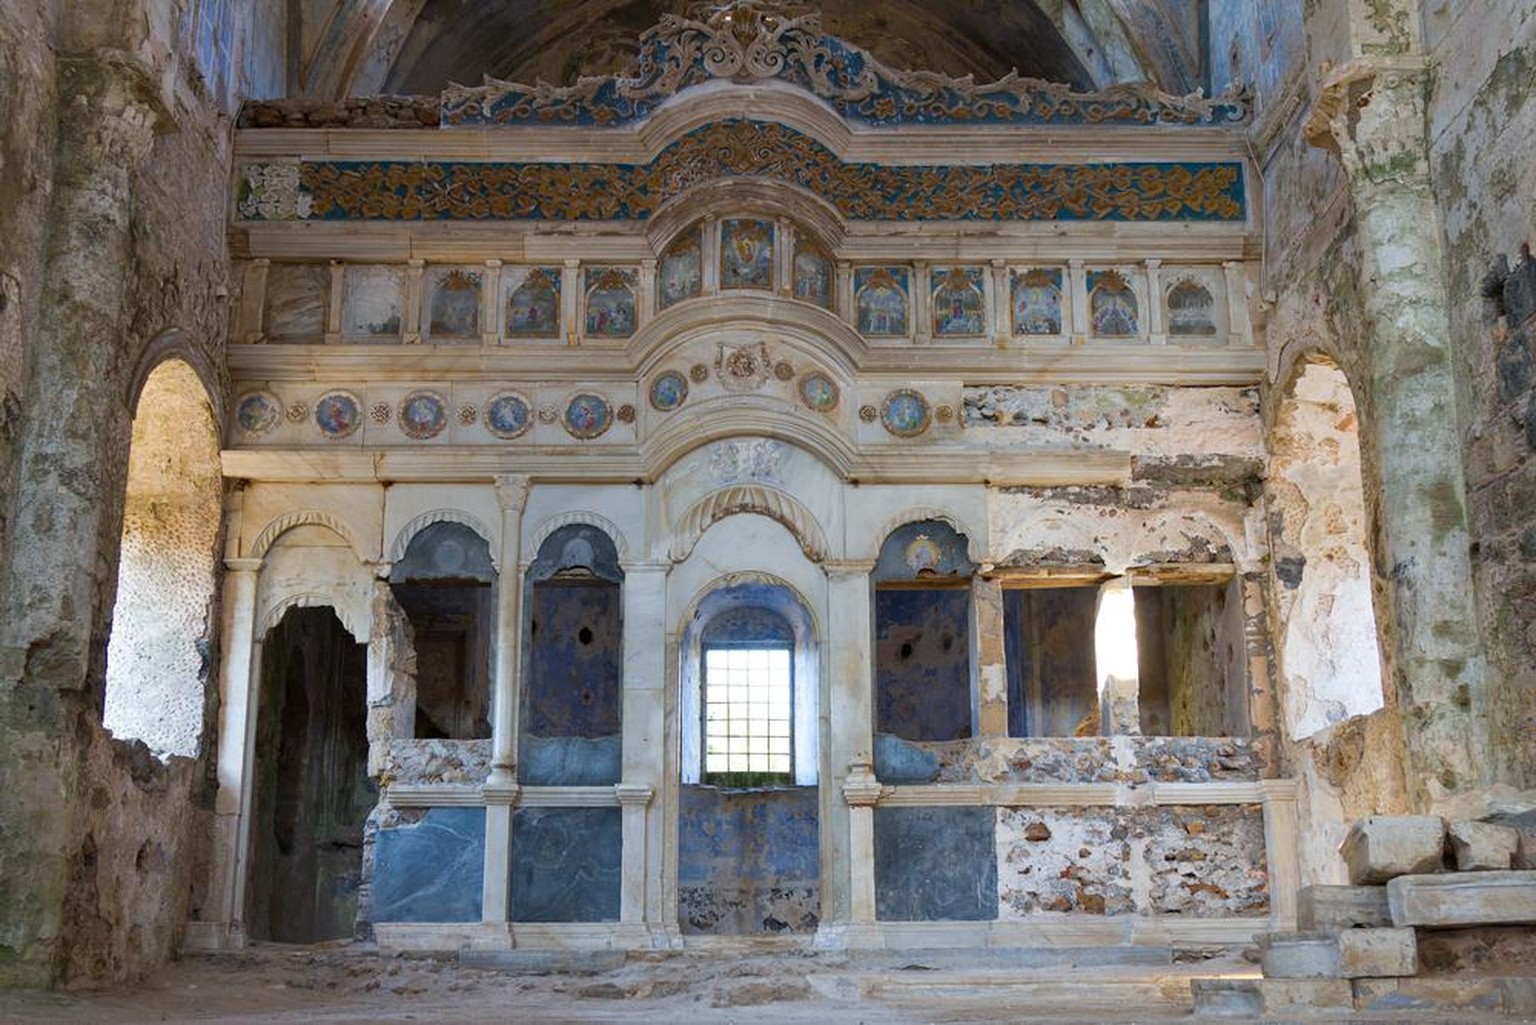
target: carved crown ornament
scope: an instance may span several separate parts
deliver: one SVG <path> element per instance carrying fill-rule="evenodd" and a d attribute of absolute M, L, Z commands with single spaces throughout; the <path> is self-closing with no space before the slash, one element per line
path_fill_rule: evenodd
<path fill-rule="evenodd" d="M 995 82 L 983 83 L 929 71 L 899 71 L 886 66 L 867 51 L 822 32 L 819 15 L 803 4 L 778 0 L 734 0 L 696 6 L 686 15 L 664 14 L 659 24 L 642 34 L 637 58 L 619 75 L 586 77 L 566 88 L 543 82 L 527 85 L 488 78 L 478 87 L 453 86 L 443 92 L 440 113 L 442 125 L 623 125 L 645 119 L 670 97 L 715 79 L 746 83 L 778 80 L 808 90 L 850 120 L 872 125 L 933 124 L 1139 124 L 1222 125 L 1243 122 L 1248 116 L 1248 98 L 1241 92 L 1207 100 L 1199 92 L 1176 97 L 1145 84 L 1120 85 L 1095 93 L 1074 93 L 1069 86 L 1011 74 Z"/>

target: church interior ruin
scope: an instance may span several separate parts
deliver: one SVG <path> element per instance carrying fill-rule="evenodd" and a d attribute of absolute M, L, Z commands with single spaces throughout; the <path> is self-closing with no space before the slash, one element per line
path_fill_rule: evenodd
<path fill-rule="evenodd" d="M 134 986 L 171 963 L 285 948 L 447 955 L 488 966 L 532 958 L 940 955 L 998 965 L 1048 949 L 1116 968 L 1257 950 L 1243 978 L 1191 978 L 1174 1010 L 1229 1014 L 1422 1008 L 1536 1014 L 1536 261 L 1536 9 L 1521 0 L 880 0 L 564 0 L 11 0 L 0 12 L 0 527 L 0 990 Z"/>

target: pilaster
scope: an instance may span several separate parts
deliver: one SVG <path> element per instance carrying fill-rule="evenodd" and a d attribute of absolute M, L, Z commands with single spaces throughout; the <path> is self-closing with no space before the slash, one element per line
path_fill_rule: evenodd
<path fill-rule="evenodd" d="M 486 804 L 486 838 L 481 920 L 488 923 L 508 921 L 510 914 L 510 878 L 512 851 L 512 813 L 520 793 L 516 778 L 516 730 L 520 693 L 519 680 L 522 582 L 519 577 L 522 518 L 531 484 L 526 476 L 498 475 L 493 486 L 501 513 L 501 533 L 497 564 L 495 647 L 492 678 L 492 759 L 490 771 L 483 788 Z"/>
<path fill-rule="evenodd" d="M 873 871 L 872 818 L 868 824 L 870 839 L 866 854 L 857 853 L 861 839 L 853 833 L 849 807 L 842 789 L 849 780 L 866 781 L 862 771 L 871 765 L 873 748 L 872 597 L 870 579 L 873 562 L 826 562 L 828 619 L 825 640 L 827 656 L 824 662 L 830 675 L 822 690 L 828 697 L 828 742 L 823 763 L 827 768 L 822 786 L 825 848 L 823 855 L 823 922 L 833 926 L 850 920 L 852 895 L 862 886 L 860 872 Z"/>

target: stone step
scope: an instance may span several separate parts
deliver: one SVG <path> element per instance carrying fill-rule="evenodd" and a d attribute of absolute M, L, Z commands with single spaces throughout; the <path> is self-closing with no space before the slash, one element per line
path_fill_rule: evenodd
<path fill-rule="evenodd" d="M 1388 902 L 1394 926 L 1449 927 L 1536 924 L 1536 871 L 1485 871 L 1468 873 L 1400 876 L 1387 883 Z"/>
<path fill-rule="evenodd" d="M 1295 1015 L 1302 1021 L 1323 1014 L 1353 1011 L 1369 1015 L 1369 1021 L 1396 1020 L 1382 1015 L 1413 1014 L 1407 1020 L 1468 1022 L 1536 1014 L 1536 977 L 1445 976 L 1352 980 L 1208 978 L 1190 980 L 1194 1014 L 1199 1018 L 1253 1018 L 1261 1015 L 1272 1021 L 1275 1015 Z M 1423 1013 L 1454 1014 L 1454 1019 L 1426 1019 L 1418 1016 Z"/>

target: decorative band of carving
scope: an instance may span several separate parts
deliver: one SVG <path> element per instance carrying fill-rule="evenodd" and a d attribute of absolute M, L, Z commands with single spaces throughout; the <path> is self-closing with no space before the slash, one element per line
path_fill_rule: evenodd
<path fill-rule="evenodd" d="M 759 484 L 744 484 L 731 486 L 715 492 L 696 503 L 680 520 L 670 555 L 676 562 L 686 559 L 707 529 L 720 520 L 739 513 L 754 513 L 766 516 L 785 526 L 796 539 L 805 555 L 815 563 L 825 558 L 828 548 L 825 535 L 819 523 L 808 508 L 788 494 Z"/>

